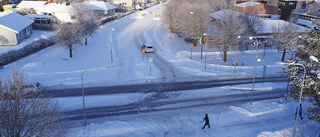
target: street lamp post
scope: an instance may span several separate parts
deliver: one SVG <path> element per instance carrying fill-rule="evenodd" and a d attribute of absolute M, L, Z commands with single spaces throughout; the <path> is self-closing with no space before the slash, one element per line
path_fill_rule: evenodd
<path fill-rule="evenodd" d="M 234 63 L 235 67 L 234 73 L 236 73 L 236 66 L 238 65 L 237 60 L 237 54 L 239 46 L 238 42 L 239 44 L 239 39 L 242 37 L 238 36 L 237 41 L 236 53 L 235 64 Z"/>
<path fill-rule="evenodd" d="M 83 103 L 84 118 L 85 124 L 84 122 L 85 127 L 87 125 L 86 116 L 85 100 L 85 96 L 84 98 L 85 95 L 84 93 L 83 82 L 83 75 L 86 71 L 99 70 L 105 69 L 110 67 L 102 67 L 100 68 L 96 68 L 84 70 L 81 75 L 81 81 L 82 89 Z"/>
<path fill-rule="evenodd" d="M 206 70 L 206 66 L 207 54 L 208 41 L 207 37 L 205 40 L 206 47 L 205 60 L 205 65 L 204 70 Z M 204 36 L 206 36 L 205 32 L 203 35 Z"/>
<path fill-rule="evenodd" d="M 304 87 L 305 78 L 306 70 L 305 66 L 303 64 L 289 63 L 281 63 L 279 64 L 287 65 L 302 66 L 304 70 L 302 83 L 301 84 L 301 88 L 300 92 L 299 101 L 298 107 L 296 115 L 295 128 L 294 126 L 293 136 L 295 137 L 296 135 L 297 122 L 300 109 L 300 107 L 299 107 L 301 103 L 302 94 Z M 319 61 L 316 57 L 312 56 L 311 56 L 308 58 L 312 61 L 319 62 Z"/>
<path fill-rule="evenodd" d="M 257 50 L 259 49 L 257 49 L 260 42 L 255 38 L 251 37 L 248 38 L 251 40 L 256 39 L 254 40 L 259 42 L 257 43 L 256 44 L 256 54 L 255 59 L 254 72 L 253 81 L 252 88 L 251 101 L 250 105 L 252 106 L 253 96 L 254 86 L 255 78 L 256 66 L 256 62 L 261 60 L 257 58 Z"/>
<path fill-rule="evenodd" d="M 110 49 L 111 55 L 111 63 L 113 63 L 113 53 L 112 40 L 112 32 L 114 29 L 113 27 L 110 31 L 111 36 L 110 40 L 111 46 L 111 51 Z"/>
<path fill-rule="evenodd" d="M 288 77 L 287 85 L 286 94 L 288 93 L 289 85 L 290 78 Z M 291 53 L 292 53 L 291 60 L 295 60 L 295 58 L 293 56 L 293 51 L 294 51 L 292 48 Z M 298 46 L 301 38 L 301 35 L 299 35 L 298 38 L 298 44 L 297 42 Z M 287 96 L 286 95 L 285 100 L 287 100 Z M 289 47 L 289 49 L 290 49 L 290 48 Z"/>
<path fill-rule="evenodd" d="M 202 26 L 203 22 L 201 17 L 200 17 L 201 16 L 193 12 L 188 12 L 192 15 L 196 15 L 199 16 L 200 18 L 200 23 Z M 203 48 L 203 43 L 201 43 L 201 58 L 202 60 Z M 201 27 L 201 37 L 203 37 L 203 30 Z M 201 42 L 201 39 L 200 40 Z"/>

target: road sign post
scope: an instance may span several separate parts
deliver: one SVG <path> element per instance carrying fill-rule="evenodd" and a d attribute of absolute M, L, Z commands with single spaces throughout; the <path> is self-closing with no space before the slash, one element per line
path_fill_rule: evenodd
<path fill-rule="evenodd" d="M 144 57 L 145 49 L 142 49 L 143 59 L 144 62 Z"/>
<path fill-rule="evenodd" d="M 151 75 L 151 67 L 153 64 L 153 58 L 150 57 L 149 60 L 150 72 L 150 77 Z"/>
<path fill-rule="evenodd" d="M 262 85 L 264 83 L 264 79 L 266 74 L 266 71 L 267 67 L 265 65 L 263 68 L 263 80 Z"/>
<path fill-rule="evenodd" d="M 191 53 L 191 61 L 192 59 L 192 49 L 194 48 L 193 44 L 191 47 L 190 45 Z"/>

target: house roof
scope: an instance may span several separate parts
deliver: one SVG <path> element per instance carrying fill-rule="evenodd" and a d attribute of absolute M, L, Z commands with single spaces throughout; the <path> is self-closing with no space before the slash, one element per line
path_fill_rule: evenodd
<path fill-rule="evenodd" d="M 86 2 L 90 5 L 90 7 L 94 9 L 95 10 L 109 10 L 116 9 L 116 7 L 112 5 L 102 1 L 90 1 Z"/>
<path fill-rule="evenodd" d="M 243 14 L 232 10 L 226 9 L 223 10 L 220 10 L 211 14 L 213 18 L 220 19 L 224 16 L 226 15 L 224 14 Z"/>
<path fill-rule="evenodd" d="M 281 20 L 270 20 L 266 19 L 268 20 L 263 20 L 264 27 L 263 32 L 264 33 L 274 33 L 273 28 L 274 25 L 278 25 L 291 24 L 298 28 L 298 31 L 301 32 L 305 32 L 309 29 L 307 28 L 302 26 L 296 25 L 296 24 Z"/>
<path fill-rule="evenodd" d="M 261 33 L 274 33 L 274 32 L 272 28 L 273 25 L 278 25 L 291 23 L 289 22 L 281 20 L 264 19 L 261 19 L 264 27 Z M 228 13 L 237 14 L 242 14 L 242 13 L 226 9 L 224 10 L 222 10 L 212 13 L 212 17 L 218 19 L 220 19 L 226 15 L 224 14 L 230 14 Z M 292 23 L 290 24 L 292 24 L 298 28 L 299 28 L 299 32 L 304 32 L 309 28 L 303 27 Z"/>
<path fill-rule="evenodd" d="M 37 10 L 49 11 L 60 12 L 69 12 L 73 11 L 73 9 L 71 5 L 67 6 L 65 4 L 55 3 L 51 3 L 47 4 L 41 7 L 37 8 Z"/>
<path fill-rule="evenodd" d="M 46 1 L 21 1 L 17 6 L 17 8 L 34 8 L 41 7 L 49 3 Z"/>
<path fill-rule="evenodd" d="M 263 3 L 255 2 L 243 2 L 245 3 L 236 4 L 233 6 L 241 7 L 245 7 L 259 5 Z"/>
<path fill-rule="evenodd" d="M 3 12 L 0 12 L 0 26 L 7 28 L 16 32 L 17 33 L 24 29 L 25 28 L 30 25 L 34 22 L 33 20 L 23 16 L 15 12 L 11 11 L 7 11 Z"/>

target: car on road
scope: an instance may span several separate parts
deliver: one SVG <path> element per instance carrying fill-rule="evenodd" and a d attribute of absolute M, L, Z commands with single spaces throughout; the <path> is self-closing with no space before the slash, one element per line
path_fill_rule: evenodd
<path fill-rule="evenodd" d="M 142 50 L 144 49 L 146 53 L 153 53 L 154 51 L 154 49 L 152 45 L 144 44 L 141 46 Z"/>

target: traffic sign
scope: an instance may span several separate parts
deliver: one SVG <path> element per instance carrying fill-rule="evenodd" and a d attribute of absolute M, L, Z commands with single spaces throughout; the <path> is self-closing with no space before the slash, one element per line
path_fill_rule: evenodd
<path fill-rule="evenodd" d="M 150 57 L 149 60 L 149 64 L 150 66 L 153 65 L 153 58 Z"/>

